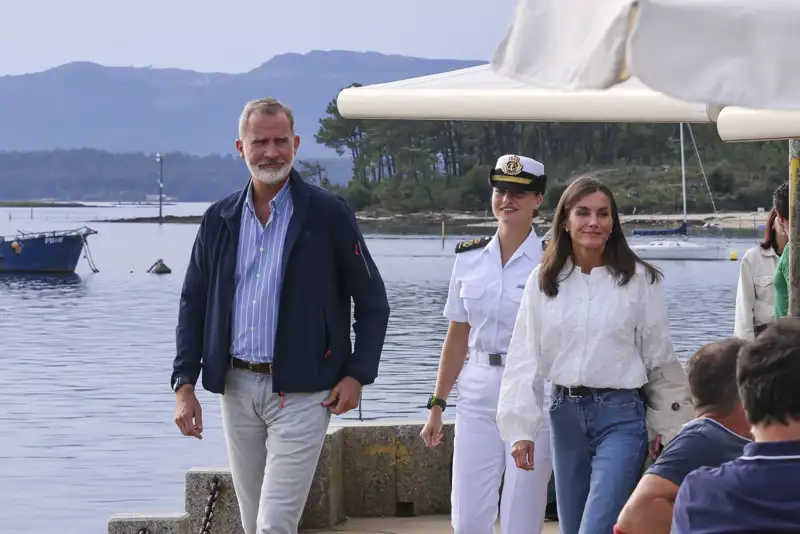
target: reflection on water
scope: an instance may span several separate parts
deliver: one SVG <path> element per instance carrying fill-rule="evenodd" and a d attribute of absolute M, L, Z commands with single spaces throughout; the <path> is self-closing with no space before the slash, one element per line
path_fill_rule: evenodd
<path fill-rule="evenodd" d="M 89 241 L 100 273 L 91 273 L 82 260 L 78 277 L 0 277 L 0 473 L 4 474 L 0 492 L 2 532 L 105 532 L 107 518 L 115 513 L 183 510 L 183 476 L 188 467 L 227 465 L 217 397 L 199 392 L 204 411 L 204 440 L 182 438 L 172 422 L 174 397 L 168 385 L 174 351 L 174 331 L 181 281 L 196 228 L 191 225 L 134 225 L 92 224 L 100 232 Z M 387 283 L 392 312 L 378 381 L 364 390 L 364 419 L 426 417 L 424 405 L 433 387 L 440 348 L 448 325 L 442 314 L 456 241 L 424 238 L 395 238 L 387 239 L 373 237 L 366 240 Z M 684 359 L 702 343 L 731 334 L 738 262 L 720 262 L 712 264 L 675 262 L 662 265 L 666 276 L 667 301 L 676 347 Z M 174 272 L 163 277 L 145 273 L 146 269 L 161 256 Z M 741 257 L 747 243 L 737 245 Z M 344 419 L 358 417 L 355 410 Z"/>
<path fill-rule="evenodd" d="M 20 295 L 25 294 L 34 294 L 38 291 L 43 290 L 54 296 L 61 298 L 69 298 L 74 295 L 79 295 L 79 291 L 74 290 L 82 286 L 82 279 L 77 273 L 61 274 L 10 274 L 0 273 L 0 288 L 15 292 L 19 292 Z M 64 288 L 61 292 L 57 290 Z"/>

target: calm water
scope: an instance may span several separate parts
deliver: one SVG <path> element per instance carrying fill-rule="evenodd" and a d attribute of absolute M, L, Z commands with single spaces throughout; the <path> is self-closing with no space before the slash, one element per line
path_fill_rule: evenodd
<path fill-rule="evenodd" d="M 116 513 L 182 511 L 184 470 L 197 466 L 219 466 L 227 464 L 217 398 L 201 391 L 205 432 L 202 441 L 182 437 L 172 422 L 174 398 L 168 383 L 174 351 L 174 331 L 180 287 L 196 226 L 186 225 L 87 223 L 100 233 L 90 238 L 91 251 L 100 273 L 92 274 L 82 259 L 75 279 L 0 278 L 0 474 L 0 533 L 32 532 L 105 533 L 107 519 Z M 425 418 L 424 404 L 434 383 L 439 351 L 447 325 L 441 314 L 457 239 L 448 240 L 443 251 L 439 238 L 367 236 L 367 241 L 388 287 L 392 315 L 378 382 L 364 391 L 364 419 Z M 705 342 L 731 334 L 738 262 L 662 262 L 666 277 L 667 299 L 675 343 L 683 358 Z M 36 209 L 31 219 L 29 209 L 0 209 L 0 235 L 16 231 L 75 228 L 91 219 L 157 214 L 157 206 L 84 209 Z M 146 269 L 160 256 L 174 271 L 168 276 L 147 275 Z M 205 205 L 166 206 L 168 214 L 201 213 Z M 730 245 L 742 255 L 751 242 L 740 239 Z"/>

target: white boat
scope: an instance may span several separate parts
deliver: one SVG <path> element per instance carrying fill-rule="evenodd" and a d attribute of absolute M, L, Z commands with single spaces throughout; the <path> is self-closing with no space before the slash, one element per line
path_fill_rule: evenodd
<path fill-rule="evenodd" d="M 719 244 L 699 242 L 688 238 L 673 238 L 654 241 L 642 244 L 632 244 L 631 248 L 642 260 L 703 260 L 707 261 L 730 260 L 730 255 L 727 246 Z"/>
<path fill-rule="evenodd" d="M 686 163 L 685 164 L 683 123 L 679 123 L 682 177 L 683 222 L 679 228 L 662 230 L 658 229 L 634 230 L 634 236 L 638 235 L 665 236 L 647 243 L 631 243 L 631 249 L 643 260 L 703 260 L 707 261 L 730 260 L 730 255 L 727 244 L 701 239 L 691 239 L 687 232 Z M 700 158 L 695 145 L 696 156 Z M 691 139 L 694 145 L 693 134 Z"/>

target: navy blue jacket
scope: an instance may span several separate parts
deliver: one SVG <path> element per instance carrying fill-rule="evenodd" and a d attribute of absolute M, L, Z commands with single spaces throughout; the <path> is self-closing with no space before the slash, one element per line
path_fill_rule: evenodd
<path fill-rule="evenodd" d="M 277 393 L 314 392 L 332 388 L 343 377 L 350 376 L 363 385 L 372 384 L 376 378 L 390 311 L 383 281 L 364 242 L 353 212 L 343 199 L 321 188 L 308 184 L 293 169 L 290 179 L 294 209 L 285 240 L 282 269 L 283 275 L 273 361 L 273 391 Z M 246 187 L 209 207 L 201 220 L 182 288 L 176 332 L 176 353 L 171 380 L 173 387 L 177 378 L 182 377 L 195 385 L 202 369 L 202 386 L 210 392 L 223 394 L 226 374 L 229 367 L 236 262 L 241 215 L 246 197 Z M 353 302 L 355 345 L 350 344 L 351 297 Z"/>

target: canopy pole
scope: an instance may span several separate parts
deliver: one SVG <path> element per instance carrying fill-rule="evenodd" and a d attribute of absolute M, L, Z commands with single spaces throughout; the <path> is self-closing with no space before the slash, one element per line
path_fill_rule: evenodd
<path fill-rule="evenodd" d="M 791 245 L 789 261 L 790 278 L 789 303 L 789 315 L 796 318 L 800 318 L 800 205 L 797 201 L 798 182 L 800 178 L 800 139 L 790 139 L 789 144 L 789 162 L 790 166 L 789 177 L 790 199 L 789 220 L 789 241 Z"/>

